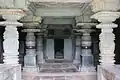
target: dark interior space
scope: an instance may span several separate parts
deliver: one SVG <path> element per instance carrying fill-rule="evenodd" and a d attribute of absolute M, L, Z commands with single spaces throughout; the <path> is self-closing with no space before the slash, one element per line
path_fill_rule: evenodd
<path fill-rule="evenodd" d="M 54 39 L 54 43 L 55 55 L 55 59 L 63 59 L 64 57 L 64 39 Z"/>
<path fill-rule="evenodd" d="M 120 64 L 120 18 L 116 20 L 115 23 L 118 24 L 118 27 L 113 29 L 115 30 L 113 31 L 115 35 L 115 58 L 116 62 L 114 63 L 119 64 Z"/>

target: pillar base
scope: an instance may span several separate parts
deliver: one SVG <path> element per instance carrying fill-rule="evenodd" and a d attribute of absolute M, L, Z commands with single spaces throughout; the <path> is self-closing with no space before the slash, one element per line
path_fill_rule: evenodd
<path fill-rule="evenodd" d="M 47 62 L 45 60 L 41 60 L 37 62 L 38 66 L 40 64 L 43 64 Z"/>
<path fill-rule="evenodd" d="M 84 72 L 95 72 L 96 71 L 94 66 L 89 67 L 91 66 L 85 67 L 86 66 L 82 67 L 81 66 L 81 71 Z"/>
<path fill-rule="evenodd" d="M 80 61 L 78 60 L 73 60 L 73 64 L 80 64 Z"/>
<path fill-rule="evenodd" d="M 23 70 L 25 72 L 38 72 L 39 71 L 37 67 L 31 66 L 26 66 L 28 67 L 24 67 Z"/>

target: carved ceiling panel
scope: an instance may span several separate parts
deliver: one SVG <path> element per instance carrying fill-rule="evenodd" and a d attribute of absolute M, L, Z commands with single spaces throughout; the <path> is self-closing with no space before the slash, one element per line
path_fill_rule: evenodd
<path fill-rule="evenodd" d="M 32 4 L 34 4 L 36 8 L 48 8 L 53 7 L 51 8 L 62 7 L 77 7 L 82 8 L 86 6 L 86 4 L 87 4 L 89 3 L 84 4 L 86 3 L 61 3 L 49 2 L 50 3 L 42 2 L 35 2 Z"/>
<path fill-rule="evenodd" d="M 72 3 L 76 2 L 83 3 L 91 2 L 93 0 L 30 0 L 28 1 L 35 2 L 53 2 L 60 3 L 58 2 L 65 3 Z"/>

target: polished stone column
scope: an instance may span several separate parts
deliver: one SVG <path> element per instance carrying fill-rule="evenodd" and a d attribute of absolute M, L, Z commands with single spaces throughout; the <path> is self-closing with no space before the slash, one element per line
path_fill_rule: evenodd
<path fill-rule="evenodd" d="M 94 18 L 98 20 L 100 22 L 102 22 L 100 24 L 96 26 L 97 28 L 101 29 L 101 34 L 99 36 L 100 44 L 99 42 L 100 54 L 100 60 L 99 60 L 101 65 L 104 66 L 110 66 L 114 65 L 115 59 L 114 61 L 115 53 L 114 55 L 115 45 L 114 41 L 115 39 L 115 35 L 111 32 L 113 32 L 113 28 L 116 28 L 117 26 L 118 25 L 111 22 L 115 21 L 118 17 L 119 19 L 120 13 L 116 12 L 106 11 L 101 11 L 103 12 L 99 12 L 93 15 L 92 18 Z"/>
<path fill-rule="evenodd" d="M 92 41 L 91 42 L 91 37 L 90 33 L 94 31 L 94 30 L 91 29 L 92 26 L 96 24 L 94 23 L 78 23 L 79 26 L 83 26 L 81 28 L 83 29 L 77 30 L 84 34 L 82 35 L 81 40 L 81 59 L 82 57 L 81 61 L 82 59 L 81 71 L 87 71 L 88 72 L 95 71 L 95 69 L 93 61 L 93 56 L 91 47 Z"/>
<path fill-rule="evenodd" d="M 37 29 L 24 29 L 23 32 L 27 32 L 26 41 L 26 55 L 24 57 L 24 71 L 30 71 L 28 72 L 33 71 L 37 71 L 36 58 L 36 42 L 35 38 L 36 40 L 34 33 L 40 31 Z"/>
<path fill-rule="evenodd" d="M 22 18 L 21 18 L 20 22 L 22 22 L 24 26 L 24 28 L 27 28 L 22 31 L 27 33 L 26 40 L 25 45 L 26 43 L 26 54 L 24 58 L 24 69 L 22 70 L 29 72 L 34 71 L 32 72 L 36 72 L 37 71 L 36 58 L 36 39 L 34 34 L 36 33 L 34 32 L 40 32 L 40 29 L 35 29 L 39 26 L 40 26 L 41 21 L 41 17 L 34 16 L 30 15 L 26 16 Z"/>
<path fill-rule="evenodd" d="M 17 9 L 0 9 L 0 13 L 5 20 L 6 18 L 6 21 L 0 22 L 0 25 L 6 26 L 4 34 L 4 40 L 3 45 L 4 51 L 3 56 L 4 54 L 4 61 L 3 59 L 5 65 L 6 64 L 16 64 L 14 65 L 18 64 L 18 59 L 19 61 L 18 57 L 19 53 L 18 51 L 19 45 L 18 38 L 19 34 L 18 36 L 17 26 L 22 26 L 23 24 L 16 21 L 18 20 L 26 14 L 21 10 Z"/>
<path fill-rule="evenodd" d="M 45 63 L 44 57 L 43 46 L 43 33 L 38 33 L 36 34 L 37 36 L 37 53 L 36 51 L 37 57 L 37 64 L 40 64 Z"/>
<path fill-rule="evenodd" d="M 115 59 L 114 61 L 115 53 L 114 55 L 115 45 L 114 41 L 115 39 L 115 35 L 113 33 L 113 28 L 116 28 L 117 26 L 118 25 L 113 23 L 116 19 L 120 17 L 120 13 L 118 12 L 116 12 L 120 9 L 119 5 L 120 7 L 120 0 L 93 0 L 92 3 L 92 8 L 91 8 L 95 14 L 90 17 L 96 19 L 101 23 L 95 27 L 97 27 L 97 28 L 101 29 L 101 34 L 99 36 L 99 40 L 100 40 L 99 44 L 100 54 L 100 65 L 98 67 L 97 73 L 98 77 L 97 75 L 97 80 L 105 80 L 103 73 L 104 72 L 100 69 L 102 68 L 104 69 L 110 67 L 114 68 L 115 66 L 114 67 L 115 63 L 114 65 Z M 112 7 L 113 6 L 115 7 Z"/>

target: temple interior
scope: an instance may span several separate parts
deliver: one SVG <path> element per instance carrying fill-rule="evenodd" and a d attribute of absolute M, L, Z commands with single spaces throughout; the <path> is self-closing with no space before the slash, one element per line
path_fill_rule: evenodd
<path fill-rule="evenodd" d="M 120 0 L 0 0 L 0 80 L 120 80 L 120 49 Z"/>

